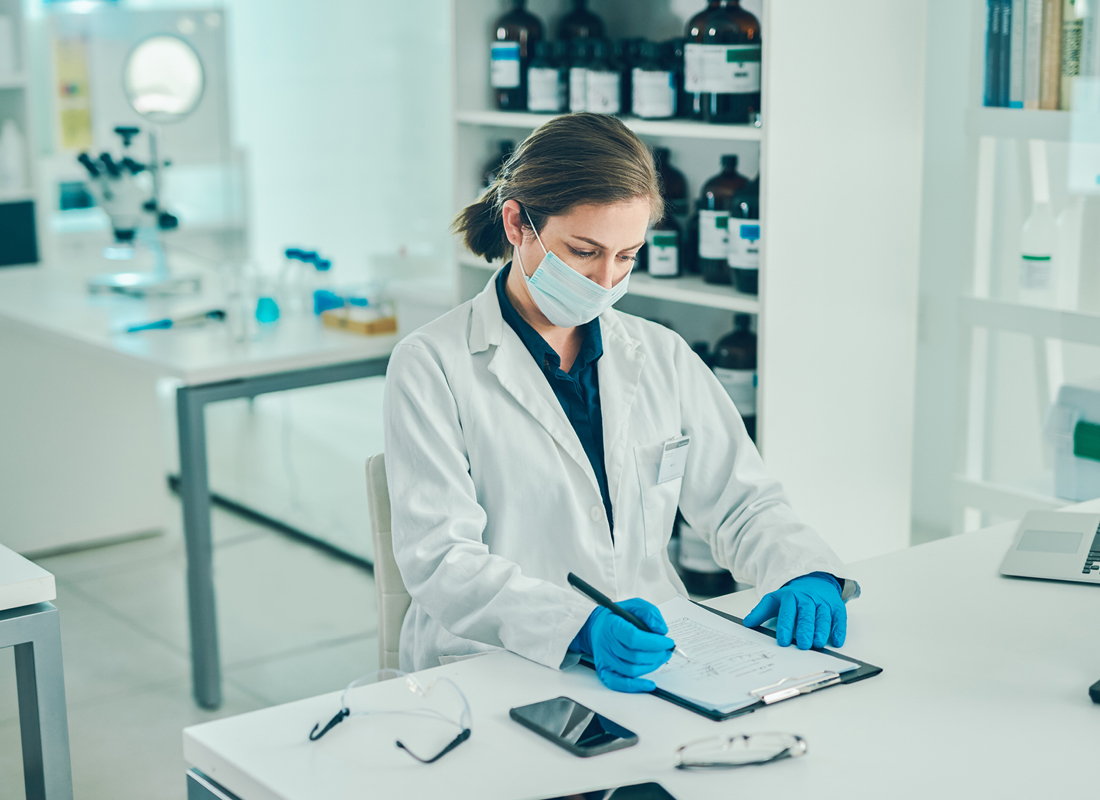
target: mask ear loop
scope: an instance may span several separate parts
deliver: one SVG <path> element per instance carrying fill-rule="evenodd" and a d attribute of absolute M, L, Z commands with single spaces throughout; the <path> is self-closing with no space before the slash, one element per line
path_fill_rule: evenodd
<path fill-rule="evenodd" d="M 529 213 L 524 206 L 524 212 L 532 229 L 536 236 L 537 241 L 539 242 L 540 246 L 544 251 L 544 254 L 548 254 L 548 250 L 542 242 L 536 227 L 531 219 Z"/>

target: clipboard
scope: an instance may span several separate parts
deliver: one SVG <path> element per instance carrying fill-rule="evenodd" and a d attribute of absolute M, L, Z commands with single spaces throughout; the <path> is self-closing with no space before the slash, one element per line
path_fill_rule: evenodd
<path fill-rule="evenodd" d="M 842 673 L 830 672 L 816 673 L 812 675 L 786 678 L 776 683 L 756 689 L 751 693 L 759 698 L 756 703 L 728 712 L 721 712 L 702 706 L 673 693 L 657 688 L 651 694 L 715 721 L 722 721 L 748 714 L 772 704 L 833 686 L 853 683 L 876 676 L 882 672 L 882 668 L 825 648 L 818 651 L 857 665 L 856 669 Z M 743 626 L 743 619 L 711 608 L 693 601 L 693 604 L 709 612 Z M 594 671 L 595 666 L 588 656 L 583 656 L 580 663 Z M 776 638 L 776 632 L 765 628 L 753 628 L 758 632 Z"/>

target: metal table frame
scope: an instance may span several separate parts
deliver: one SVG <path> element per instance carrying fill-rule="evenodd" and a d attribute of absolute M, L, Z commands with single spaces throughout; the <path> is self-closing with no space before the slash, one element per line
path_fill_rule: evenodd
<path fill-rule="evenodd" d="M 181 503 L 186 548 L 193 691 L 196 702 L 203 708 L 216 709 L 222 705 L 222 688 L 213 575 L 213 549 L 211 523 L 211 496 L 209 484 L 204 411 L 206 404 L 276 392 L 384 375 L 389 360 L 387 356 L 280 373 L 252 376 L 219 383 L 180 386 L 177 390 L 177 416 L 180 468 L 179 496 Z"/>
<path fill-rule="evenodd" d="M 60 631 L 58 610 L 51 602 L 41 603 L 0 611 L 0 647 L 13 647 L 14 651 L 25 791 L 26 800 L 72 800 L 73 793 Z"/>

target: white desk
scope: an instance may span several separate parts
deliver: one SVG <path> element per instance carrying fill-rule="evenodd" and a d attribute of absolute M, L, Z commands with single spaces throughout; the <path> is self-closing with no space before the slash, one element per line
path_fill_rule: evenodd
<path fill-rule="evenodd" d="M 455 733 L 439 722 L 432 740 L 425 722 L 394 723 L 395 718 L 351 718 L 314 744 L 306 736 L 315 722 L 326 722 L 338 708 L 339 692 L 184 729 L 185 761 L 243 800 L 340 800 L 365 797 L 491 800 L 546 797 L 622 783 L 660 781 L 677 799 L 746 797 L 821 798 L 1020 798 L 1092 796 L 1100 737 L 1100 707 L 1090 702 L 1087 688 L 1100 677 L 1100 592 L 1088 585 L 1000 578 L 996 570 L 1015 530 L 1012 523 L 853 564 L 851 574 L 861 582 L 864 597 L 851 604 L 848 642 L 842 651 L 885 668 L 880 676 L 783 703 L 719 724 L 650 696 L 622 695 L 603 688 L 590 670 L 553 671 L 504 652 L 424 672 L 453 677 L 468 695 L 475 716 L 470 740 L 432 766 L 419 765 L 393 745 L 394 735 L 419 731 L 425 752 Z M 637 732 L 638 746 L 588 759 L 577 759 L 508 719 L 508 708 L 565 694 Z M 798 733 L 809 741 L 806 757 L 756 768 L 702 773 L 673 770 L 673 752 L 680 744 L 709 735 L 771 730 Z M 397 680 L 359 690 L 353 702 L 358 709 L 386 703 L 407 692 Z M 751 608 L 756 595 L 745 592 L 718 599 L 712 605 L 742 617 Z"/>
<path fill-rule="evenodd" d="M 174 377 L 180 382 L 176 397 L 180 466 L 180 494 L 188 561 L 188 584 L 193 684 L 197 703 L 210 709 L 221 705 L 221 686 L 212 567 L 212 549 L 204 409 L 207 403 L 384 374 L 397 336 L 367 337 L 323 328 L 315 318 L 286 318 L 262 335 L 238 343 L 223 324 L 130 334 L 117 332 L 122 326 L 219 306 L 222 301 L 213 272 L 204 276 L 209 288 L 202 297 L 142 300 L 113 295 L 89 296 L 84 287 L 87 272 L 44 267 L 6 269 L 0 272 L 0 327 L 29 332 L 66 346 L 75 346 L 95 357 L 118 359 L 141 366 L 157 376 Z"/>
<path fill-rule="evenodd" d="M 57 597 L 53 575 L 5 547 L 0 546 L 0 648 L 13 647 L 24 773 L 25 795 L 28 800 L 69 800 L 73 797 L 60 631 L 57 609 L 49 602 Z"/>

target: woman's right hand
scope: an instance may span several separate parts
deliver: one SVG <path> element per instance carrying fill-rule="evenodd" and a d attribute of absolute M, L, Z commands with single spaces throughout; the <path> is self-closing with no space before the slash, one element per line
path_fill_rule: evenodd
<path fill-rule="evenodd" d="M 616 691 L 640 693 L 653 691 L 656 687 L 653 681 L 639 677 L 655 670 L 668 661 L 673 652 L 674 642 L 665 635 L 668 629 L 659 610 L 652 604 L 640 598 L 633 598 L 618 604 L 624 609 L 630 611 L 646 623 L 653 632 L 644 632 L 604 607 L 594 609 L 577 637 L 580 652 L 591 655 L 599 678 L 604 685 Z"/>

